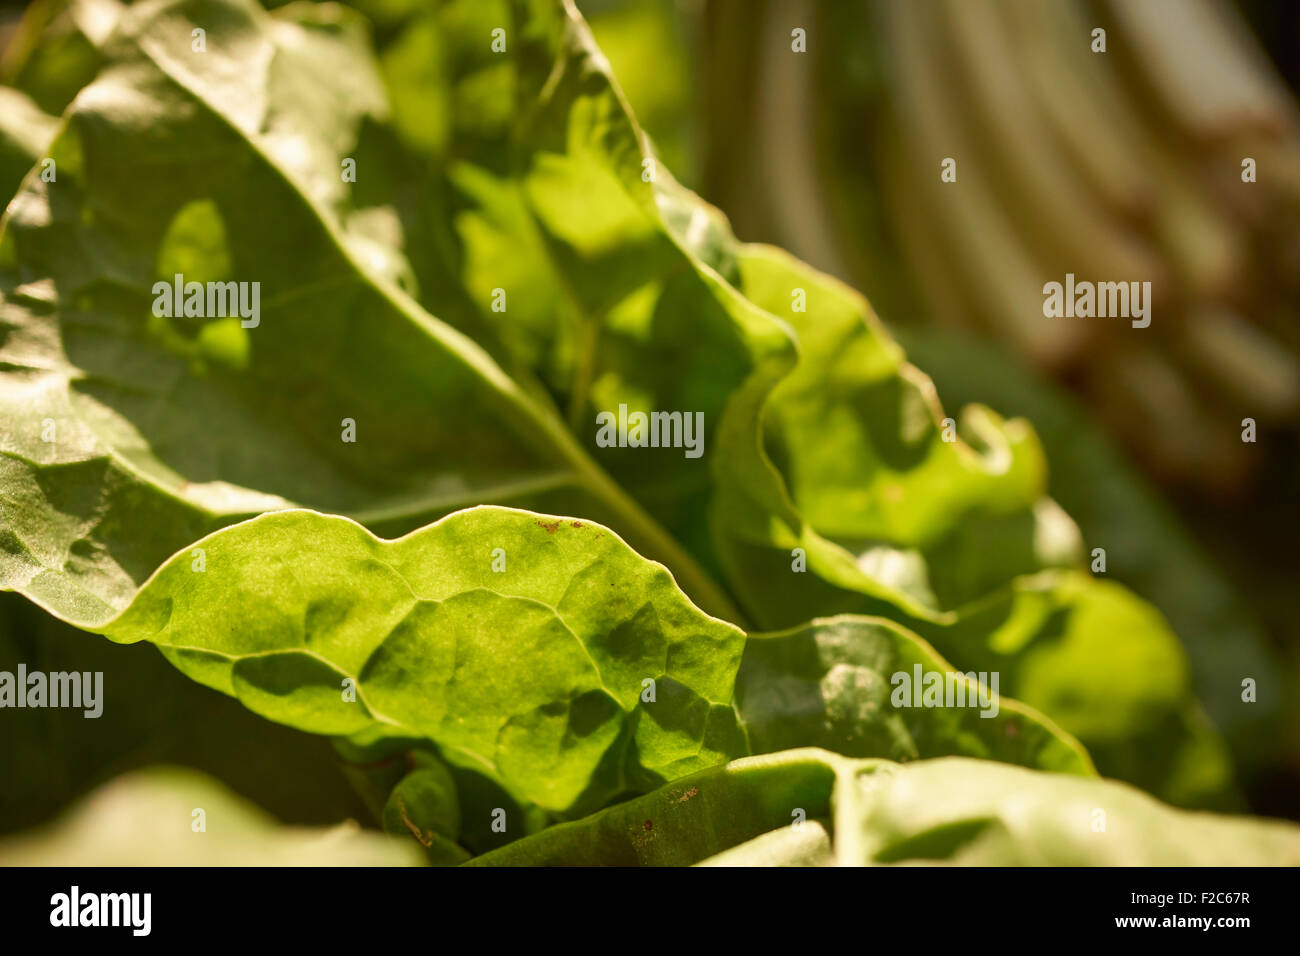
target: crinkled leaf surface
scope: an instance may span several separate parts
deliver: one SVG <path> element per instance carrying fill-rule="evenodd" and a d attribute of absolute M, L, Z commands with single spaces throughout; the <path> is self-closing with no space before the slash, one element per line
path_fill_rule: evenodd
<path fill-rule="evenodd" d="M 955 754 L 992 759 L 1045 770 L 1086 774 L 1096 772 L 1082 747 L 1039 713 L 1009 698 L 1000 698 L 987 675 L 957 673 L 929 645 L 904 628 L 885 619 L 845 616 L 820 620 L 786 632 L 752 635 L 746 645 L 737 685 L 737 703 L 755 754 L 802 747 L 818 747 L 851 757 L 875 757 L 901 761 Z M 946 680 L 949 675 L 962 686 L 960 699 L 954 691 L 954 706 L 913 706 L 912 686 L 919 697 L 925 680 Z M 981 678 L 987 683 L 982 691 L 976 684 Z"/>
<path fill-rule="evenodd" d="M 1000 409 L 1030 417 L 1052 462 L 1052 493 L 1079 523 L 1091 547 L 1104 547 L 1108 576 L 1138 592 L 1161 609 L 1187 648 L 1197 691 L 1210 717 L 1224 732 L 1240 764 L 1267 768 L 1280 752 L 1296 747 L 1285 727 L 1286 699 L 1282 669 L 1269 653 L 1254 614 L 1154 490 L 1084 410 L 1064 390 L 1036 376 L 975 337 L 952 330 L 898 330 L 909 354 L 933 376 L 948 401 L 984 401 Z M 1242 702 L 1242 675 L 1250 675 L 1259 687 L 1256 701 Z"/>
<path fill-rule="evenodd" d="M 752 247 L 739 254 L 746 292 L 774 307 L 795 283 L 807 293 L 808 318 L 791 312 L 802 345 L 801 364 L 819 355 L 827 377 L 818 385 L 810 370 L 797 370 L 768 397 L 756 394 L 728 409 L 715 467 L 732 470 L 719 484 L 712 520 L 720 554 L 752 618 L 787 623 L 833 611 L 875 612 L 907 622 L 963 671 L 999 671 L 1002 691 L 1043 712 L 1081 740 L 1105 773 L 1138 783 L 1181 805 L 1235 807 L 1227 751 L 1194 701 L 1185 652 L 1158 612 L 1120 586 L 1053 565 L 1070 565 L 1080 549 L 1077 528 L 1044 493 L 1042 449 L 1022 421 L 1004 422 L 983 408 L 969 408 L 963 422 L 970 444 L 942 441 L 932 385 L 906 363 L 857 295 L 781 253 Z M 823 492 L 841 505 L 821 512 L 817 528 L 808 520 Z M 877 481 L 876 492 L 854 502 L 854 478 L 865 486 Z M 811 489 L 798 505 L 800 483 Z M 799 547 L 806 572 L 792 558 Z"/>
<path fill-rule="evenodd" d="M 395 542 L 380 541 L 351 521 L 307 512 L 275 512 L 219 532 L 166 564 L 106 632 L 118 641 L 149 640 L 193 679 L 235 696 L 258 714 L 316 733 L 421 737 L 433 741 L 450 759 L 489 774 L 518 798 L 562 814 L 592 808 L 625 791 L 640 791 L 739 754 L 818 744 L 853 755 L 907 759 L 958 753 L 1088 774 L 1092 767 L 1079 745 L 1033 710 L 1000 698 L 997 717 L 983 718 L 973 706 L 899 710 L 890 701 L 890 674 L 900 670 L 951 672 L 951 667 L 914 635 L 888 622 L 849 618 L 821 621 L 797 632 L 753 638 L 694 609 L 662 567 L 644 560 L 601 525 L 494 507 L 463 511 Z M 743 650 L 739 690 L 744 729 L 731 704 Z"/>
<path fill-rule="evenodd" d="M 757 245 L 736 248 L 740 288 L 751 300 L 793 325 L 800 347 L 798 362 L 767 397 L 754 407 L 737 406 L 723 424 L 725 449 L 713 462 L 722 472 L 714 524 L 719 547 L 751 613 L 770 626 L 792 626 L 834 597 L 827 586 L 858 592 L 857 604 L 883 600 L 914 616 L 947 621 L 954 609 L 1001 586 L 1016 575 L 1071 560 L 1077 547 L 1076 532 L 1044 499 L 1045 475 L 1041 450 L 1025 421 L 1004 423 L 985 410 L 972 409 L 964 420 L 964 442 L 953 424 L 945 441 L 932 383 L 908 364 L 861 297 L 781 252 Z M 790 579 L 792 548 L 806 551 L 809 575 Z M 772 588 L 773 578 L 789 585 Z"/>
<path fill-rule="evenodd" d="M 206 553 L 202 571 L 184 551 L 161 569 L 106 632 L 117 641 L 152 640 L 179 669 L 200 682 L 235 696 L 258 714 L 317 733 L 354 734 L 378 726 L 395 734 L 429 738 L 447 754 L 493 774 L 514 794 L 556 812 L 599 805 L 627 790 L 638 791 L 746 752 L 731 698 L 744 638 L 741 631 L 693 607 L 663 567 L 643 559 L 607 529 L 588 523 L 494 507 L 465 510 L 397 541 L 382 541 L 348 519 L 298 511 L 267 514 L 224 530 L 196 545 Z M 644 700 L 645 681 L 654 681 L 654 701 Z"/>
<path fill-rule="evenodd" d="M 118 777 L 88 796 L 47 829 L 0 840 L 0 866 L 415 866 L 423 861 L 416 845 L 370 831 L 364 833 L 354 822 L 327 828 L 283 827 L 266 813 L 201 773 L 170 767 L 155 767 Z M 203 811 L 204 830 L 194 830 L 196 808 Z"/>
<path fill-rule="evenodd" d="M 75 624 L 100 625 L 128 603 L 136 588 L 167 556 L 222 523 L 295 503 L 352 515 L 373 526 L 401 532 L 466 503 L 554 501 L 566 512 L 607 517 L 648 550 L 665 558 L 701 602 L 728 609 L 730 603 L 676 543 L 580 450 L 545 398 L 510 377 L 477 345 L 422 310 L 391 280 L 391 270 L 338 221 L 339 178 L 323 175 L 351 134 L 347 122 L 379 110 L 378 87 L 362 70 L 330 73 L 311 67 L 330 51 L 350 61 L 358 38 L 348 24 L 304 26 L 241 2 L 140 4 L 125 15 L 105 47 L 108 65 L 72 104 L 50 152 L 61 170 L 57 184 L 30 180 L 8 209 L 0 248 L 0 404 L 6 426 L 0 445 L 3 582 Z M 260 282 L 259 324 L 245 329 L 238 317 L 164 318 L 152 314 L 153 284 L 180 272 L 190 281 Z M 191 52 L 190 29 L 200 19 L 207 31 L 207 52 Z M 346 419 L 354 424 L 356 442 L 341 441 Z"/>

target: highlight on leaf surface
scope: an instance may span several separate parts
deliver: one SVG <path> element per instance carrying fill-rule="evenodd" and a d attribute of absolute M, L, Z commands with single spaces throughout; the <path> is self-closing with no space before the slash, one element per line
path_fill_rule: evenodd
<path fill-rule="evenodd" d="M 318 733 L 353 735 L 372 728 L 433 740 L 447 757 L 489 773 L 516 796 L 557 812 L 603 803 L 627 789 L 640 790 L 745 752 L 744 738 L 730 698 L 744 640 L 743 632 L 694 608 L 663 567 L 640 557 L 607 528 L 581 521 L 486 506 L 462 511 L 396 541 L 382 541 L 348 519 L 298 511 L 271 513 L 224 530 L 199 543 L 207 552 L 206 571 L 196 573 L 186 552 L 164 565 L 106 631 L 116 641 L 151 640 L 181 671 L 272 719 Z M 491 551 L 500 548 L 509 556 L 504 572 L 494 570 Z M 646 679 L 658 687 L 652 704 L 642 699 Z"/>

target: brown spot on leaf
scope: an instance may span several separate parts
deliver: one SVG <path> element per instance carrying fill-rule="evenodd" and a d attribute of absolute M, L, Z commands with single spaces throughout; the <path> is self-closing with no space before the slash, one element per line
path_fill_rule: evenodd
<path fill-rule="evenodd" d="M 686 802 L 698 794 L 698 787 L 692 787 L 685 792 L 675 801 L 680 804 Z"/>
<path fill-rule="evenodd" d="M 549 534 L 554 534 L 560 525 L 560 521 L 547 522 L 539 520 L 535 523 L 544 529 Z"/>
<path fill-rule="evenodd" d="M 647 819 L 643 825 L 644 830 L 648 832 L 653 829 L 653 824 L 651 820 Z"/>

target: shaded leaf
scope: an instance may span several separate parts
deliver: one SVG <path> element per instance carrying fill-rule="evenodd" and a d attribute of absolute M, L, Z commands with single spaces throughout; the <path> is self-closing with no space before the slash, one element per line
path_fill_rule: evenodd
<path fill-rule="evenodd" d="M 1096 773 L 1082 747 L 1039 713 L 996 692 L 999 675 L 958 673 L 926 643 L 902 627 L 883 619 L 846 616 L 817 620 L 791 631 L 751 636 L 746 646 L 737 683 L 737 705 L 756 754 L 801 747 L 819 747 L 850 757 L 875 757 L 901 761 L 952 754 L 986 758 L 1040 769 L 1083 774 Z M 917 706 L 926 680 L 946 680 L 949 674 L 960 688 L 960 698 L 954 688 L 954 705 Z"/>
<path fill-rule="evenodd" d="M 449 770 L 439 761 L 427 755 L 421 755 L 416 761 L 416 768 L 401 778 L 388 797 L 383 812 L 384 829 L 388 833 L 412 838 L 424 848 L 431 863 L 453 865 L 469 858 L 469 854 L 456 843 L 460 830 L 460 811 L 455 782 Z"/>
<path fill-rule="evenodd" d="M 807 819 L 828 815 L 837 766 L 843 759 L 812 749 L 746 758 L 674 782 L 650 794 L 613 806 L 576 822 L 563 823 L 472 860 L 470 866 L 637 865 L 684 865 L 694 863 L 793 821 L 801 811 Z"/>
<path fill-rule="evenodd" d="M 58 120 L 42 112 L 33 101 L 18 90 L 0 87 L 0 198 L 0 202 L 7 203 L 30 168 L 38 163 L 55 132 Z"/>
<path fill-rule="evenodd" d="M 3 712 L 4 740 L 0 753 L 0 831 L 20 830 L 42 823 L 88 791 L 125 772 L 161 763 L 193 769 L 221 782 L 286 823 L 317 826 L 347 818 L 372 819 L 346 779 L 327 741 L 266 721 L 229 698 L 198 685 L 177 671 L 152 646 L 118 646 L 59 622 L 16 594 L 0 594 L 0 670 L 14 676 L 22 664 L 31 672 L 82 674 L 83 696 L 94 692 L 96 717 L 86 717 L 87 707 L 6 707 Z M 103 676 L 97 693 L 90 690 L 97 673 Z"/>
<path fill-rule="evenodd" d="M 0 67 L 5 82 L 29 95 L 44 112 L 55 115 L 61 114 L 78 92 L 93 79 L 103 62 L 102 47 L 126 6 L 117 0 L 38 0 L 27 7 L 13 37 L 8 41 Z"/>

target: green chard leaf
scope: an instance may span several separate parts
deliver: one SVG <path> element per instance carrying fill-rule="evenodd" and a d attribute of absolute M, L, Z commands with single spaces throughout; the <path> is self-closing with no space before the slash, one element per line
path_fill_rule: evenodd
<path fill-rule="evenodd" d="M 935 863 L 982 866 L 997 865 L 1295 865 L 1300 859 L 1300 827 L 1288 823 L 1175 810 L 1122 783 L 1028 770 L 995 762 L 953 757 L 898 764 L 883 760 L 854 760 L 811 747 L 746 758 L 672 782 L 659 790 L 576 821 L 558 825 L 471 860 L 469 865 L 869 865 Z"/>
<path fill-rule="evenodd" d="M 639 865 L 690 865 L 797 820 L 829 817 L 837 766 L 848 761 L 823 751 L 808 749 L 746 758 L 684 778 L 644 796 L 613 806 L 575 822 L 561 823 L 469 861 L 470 866 Z"/>
<path fill-rule="evenodd" d="M 1080 553 L 1076 529 L 1044 496 L 1045 467 L 1039 443 L 1025 421 L 1005 422 L 985 409 L 973 408 L 944 435 L 942 412 L 929 379 L 908 364 L 862 297 L 775 249 L 752 246 L 734 249 L 744 294 L 793 325 L 800 347 L 798 362 L 770 394 L 730 409 L 715 466 L 723 471 L 713 517 L 715 540 L 748 610 L 768 626 L 791 626 L 820 612 L 886 607 L 926 621 L 951 622 L 960 606 L 998 589 L 1017 575 L 1072 563 Z M 809 573 L 794 577 L 795 549 L 800 548 Z"/>
<path fill-rule="evenodd" d="M 1082 747 L 1039 713 L 998 693 L 998 673 L 958 673 L 921 639 L 895 623 L 883 619 L 843 616 L 818 620 L 787 632 L 753 635 L 747 643 L 738 678 L 737 704 L 755 754 L 801 747 L 819 747 L 851 757 L 880 757 L 900 761 L 958 753 L 1047 770 L 1084 774 L 1096 773 Z"/>
<path fill-rule="evenodd" d="M 457 842 L 461 826 L 461 815 L 455 779 L 448 768 L 434 757 L 420 754 L 415 768 L 400 779 L 386 800 L 382 817 L 385 830 L 390 833 L 413 837 L 424 848 L 431 863 L 453 865 L 465 861 L 470 856 Z"/>
<path fill-rule="evenodd" d="M 0 439 L 0 574 L 4 582 L 70 622 L 92 627 L 113 618 L 161 561 L 207 532 L 248 515 L 298 504 L 353 516 L 375 529 L 401 533 L 466 504 L 505 501 L 602 518 L 669 565 L 700 603 L 730 613 L 731 602 L 682 547 L 581 449 L 545 396 L 510 376 L 475 343 L 421 309 L 393 280 L 380 243 L 362 241 L 339 222 L 337 154 L 348 135 L 347 120 L 378 108 L 363 75 L 312 68 L 332 43 L 338 56 L 353 57 L 358 34 L 343 17 L 308 28 L 241 2 L 141 4 L 130 9 L 105 47 L 109 63 L 73 103 L 50 150 L 61 171 L 57 185 L 30 178 L 7 212 L 0 244 L 0 408 L 6 428 Z M 207 287 L 243 283 L 238 316 L 154 315 L 177 274 Z M 206 53 L 191 54 L 189 29 L 199 19 L 206 26 Z"/>
<path fill-rule="evenodd" d="M 105 630 L 120 643 L 149 639 L 187 676 L 233 696 L 261 715 L 311 732 L 350 736 L 378 728 L 397 736 L 428 738 L 448 759 L 485 772 L 517 797 L 558 813 L 586 812 L 625 792 L 635 792 L 747 752 L 731 697 L 745 637 L 736 627 L 709 617 L 690 604 L 663 567 L 642 559 L 609 530 L 591 523 L 493 507 L 465 510 L 395 542 L 379 540 L 349 519 L 297 511 L 273 513 L 233 526 L 197 543 L 204 564 L 184 551 L 158 570 L 130 607 Z"/>
<path fill-rule="evenodd" d="M 745 753 L 819 744 L 852 755 L 911 759 L 957 753 L 1088 775 L 1093 768 L 1079 745 L 1035 711 L 972 684 L 915 636 L 890 622 L 853 618 L 819 621 L 797 632 L 753 637 L 692 607 L 663 567 L 641 558 L 608 529 L 593 523 L 494 507 L 464 510 L 397 541 L 382 541 L 345 518 L 295 510 L 268 514 L 217 532 L 167 562 L 105 631 L 116 642 L 151 641 L 179 670 L 273 720 L 316 733 L 353 736 L 362 748 L 377 734 L 381 754 L 387 738 L 431 741 L 449 762 L 497 781 L 520 803 L 570 817 Z M 949 675 L 962 689 L 960 700 L 895 700 L 894 682 L 924 675 L 927 682 Z M 451 792 L 456 789 L 417 764 L 382 786 Z M 424 808 L 443 824 L 414 826 L 453 839 L 461 827 L 441 804 Z M 384 818 L 403 819 L 390 800 Z"/>
<path fill-rule="evenodd" d="M 430 245 L 444 255 L 417 257 L 427 270 L 434 259 L 454 283 L 420 279 L 421 302 L 481 342 L 511 368 L 524 367 L 550 393 L 583 448 L 707 568 L 715 568 L 706 520 L 715 429 L 732 394 L 740 388 L 773 385 L 778 364 L 792 360 L 795 346 L 788 329 L 748 301 L 681 241 L 674 220 L 689 234 L 709 226 L 713 213 L 695 197 L 668 202 L 664 190 L 671 179 L 633 117 L 589 31 L 572 5 L 548 2 L 507 4 L 473 0 L 440 5 L 412 18 L 379 56 L 393 101 L 419 90 L 419 104 L 440 104 L 433 114 L 445 117 L 436 136 L 427 129 L 430 112 L 395 110 L 394 125 L 411 167 L 424 169 L 419 191 L 398 177 L 415 201 L 400 204 L 407 236 L 442 236 Z M 621 407 L 631 412 L 675 414 L 687 427 L 699 421 L 694 448 L 636 447 Z M 505 23 L 510 25 L 506 54 L 496 56 L 480 39 Z M 617 416 L 617 443 L 599 442 L 599 415 Z M 459 52 L 437 61 L 444 46 Z M 498 292 L 508 304 L 494 309 Z"/>
<path fill-rule="evenodd" d="M 1101 771 L 1139 784 L 1178 804 L 1232 809 L 1238 805 L 1226 748 L 1195 702 L 1185 651 L 1158 612 L 1119 585 L 1079 572 L 1081 541 L 1073 522 L 1047 496 L 1043 450 L 1023 420 L 1007 421 L 980 407 L 967 408 L 952 442 L 941 435 L 942 416 L 930 381 L 905 362 L 864 301 L 845 287 L 775 250 L 750 247 L 737 253 L 746 293 L 772 308 L 785 307 L 801 339 L 800 366 L 768 396 L 753 394 L 730 407 L 720 430 L 715 468 L 725 469 L 711 515 L 719 556 L 750 617 L 767 626 L 789 626 L 817 614 L 852 612 L 889 616 L 910 626 L 962 669 L 1001 673 L 1003 691 L 1046 714 L 1088 747 Z M 804 291 L 809 312 L 790 311 L 790 288 Z"/>
<path fill-rule="evenodd" d="M 1107 576 L 1131 588 L 1161 609 L 1186 647 L 1198 694 L 1214 723 L 1224 731 L 1236 759 L 1247 768 L 1266 768 L 1285 748 L 1295 749 L 1294 736 L 1284 731 L 1287 707 L 1282 668 L 1269 651 L 1254 614 L 1150 485 L 1090 417 L 1064 390 L 1031 372 L 976 337 L 951 330 L 897 330 L 909 353 L 932 375 L 949 401 L 980 401 L 1031 418 L 1052 462 L 1052 492 L 1080 525 L 1091 547 L 1104 548 Z M 1258 700 L 1243 706 L 1241 680 L 1247 674 L 1258 682 Z"/>

